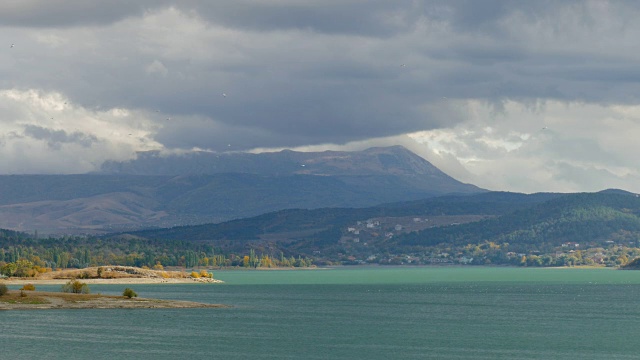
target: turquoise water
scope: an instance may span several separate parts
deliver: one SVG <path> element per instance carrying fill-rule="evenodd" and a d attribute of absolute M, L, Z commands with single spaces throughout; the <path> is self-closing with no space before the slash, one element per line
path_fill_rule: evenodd
<path fill-rule="evenodd" d="M 146 359 L 216 359 L 561 359 L 640 359 L 636 344 L 640 334 L 640 272 L 579 269 L 545 269 L 454 267 L 418 268 L 357 268 L 285 271 L 217 271 L 215 277 L 227 281 L 225 285 L 186 284 L 182 285 L 133 285 L 139 296 L 190 300 L 233 305 L 228 309 L 68 310 L 0 312 L 0 359 L 102 359 L 123 358 Z M 91 291 L 119 295 L 125 286 L 93 285 Z M 60 288 L 42 286 L 42 290 Z"/>

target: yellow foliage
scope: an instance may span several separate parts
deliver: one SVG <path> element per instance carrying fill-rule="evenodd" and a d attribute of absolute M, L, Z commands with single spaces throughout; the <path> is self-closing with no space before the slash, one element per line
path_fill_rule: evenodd
<path fill-rule="evenodd" d="M 35 286 L 32 284 L 24 284 L 22 288 L 19 290 L 31 291 L 35 291 Z"/>
<path fill-rule="evenodd" d="M 163 265 L 159 262 L 157 262 L 153 267 L 154 270 L 162 270 L 164 269 Z"/>
<path fill-rule="evenodd" d="M 163 271 L 163 272 L 160 273 L 161 277 L 165 278 L 169 278 L 170 277 L 168 273 Z"/>
<path fill-rule="evenodd" d="M 200 274 L 194 271 L 192 272 L 191 272 L 190 276 L 193 278 L 199 278 L 201 277 Z"/>

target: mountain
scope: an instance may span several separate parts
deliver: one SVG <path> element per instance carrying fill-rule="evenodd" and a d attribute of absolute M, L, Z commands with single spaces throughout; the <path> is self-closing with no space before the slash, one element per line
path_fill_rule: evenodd
<path fill-rule="evenodd" d="M 164 155 L 156 151 L 140 152 L 136 159 L 124 162 L 106 161 L 101 168 L 101 173 L 139 175 L 174 175 L 197 174 L 243 173 L 284 176 L 297 174 L 302 175 L 341 176 L 386 175 L 403 175 L 408 176 L 421 175 L 444 179 L 448 181 L 452 179 L 425 160 L 401 146 L 376 147 L 354 152 L 327 151 L 321 152 L 299 152 L 288 150 L 260 153 L 214 153 L 201 151 L 178 155 Z"/>
<path fill-rule="evenodd" d="M 468 194 L 485 192 L 480 188 L 457 181 L 442 172 L 425 160 L 400 146 L 385 148 L 373 148 L 358 152 L 326 152 L 308 153 L 289 151 L 255 154 L 238 153 L 220 154 L 201 152 L 184 155 L 163 156 L 154 152 L 142 153 L 133 161 L 105 163 L 100 172 L 91 174 L 65 175 L 14 175 L 0 176 L 0 228 L 28 231 L 38 230 L 42 234 L 79 233 L 101 233 L 121 230 L 212 223 L 247 217 L 289 208 L 366 207 L 384 203 L 422 199 L 449 193 Z"/>
<path fill-rule="evenodd" d="M 255 154 L 247 153 L 224 153 L 220 154 L 200 151 L 181 155 L 166 155 L 153 151 L 139 153 L 136 159 L 124 162 L 105 162 L 101 169 L 100 174 L 116 174 L 158 176 L 212 175 L 221 174 L 249 174 L 280 179 L 295 176 L 331 177 L 347 185 L 356 186 L 362 185 L 363 189 L 375 191 L 375 187 L 380 187 L 386 191 L 393 191 L 398 188 L 397 193 L 409 190 L 414 194 L 408 194 L 403 200 L 415 197 L 416 193 L 434 195 L 450 193 L 473 193 L 483 191 L 475 186 L 461 183 L 447 175 L 427 161 L 401 146 L 371 148 L 363 151 L 351 152 L 328 151 L 322 152 L 298 152 L 287 150 Z"/>

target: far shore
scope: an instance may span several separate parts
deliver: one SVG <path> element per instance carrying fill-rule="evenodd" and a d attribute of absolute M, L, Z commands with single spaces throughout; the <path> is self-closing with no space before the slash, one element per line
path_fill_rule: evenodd
<path fill-rule="evenodd" d="M 225 283 L 221 280 L 214 279 L 212 274 L 205 272 L 199 273 L 193 272 L 189 274 L 183 271 L 172 271 L 156 270 L 127 266 L 103 266 L 101 267 L 92 267 L 81 269 L 68 269 L 45 272 L 32 277 L 15 277 L 1 278 L 0 283 L 4 283 L 8 285 L 23 285 L 28 284 L 51 285 L 58 285 L 65 284 L 70 280 L 77 279 L 87 284 L 154 284 L 169 283 L 173 284 L 188 283 L 212 283 L 214 284 Z"/>

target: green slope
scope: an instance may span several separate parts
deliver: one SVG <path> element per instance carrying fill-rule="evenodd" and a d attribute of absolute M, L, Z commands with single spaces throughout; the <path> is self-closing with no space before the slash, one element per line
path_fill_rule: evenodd
<path fill-rule="evenodd" d="M 640 237 L 640 198 L 630 194 L 605 192 L 593 193 L 568 194 L 537 205 L 530 208 L 517 211 L 500 217 L 479 222 L 450 227 L 431 228 L 417 233 L 404 235 L 396 240 L 395 246 L 430 246 L 442 243 L 458 245 L 481 243 L 485 241 L 531 244 L 547 243 L 556 245 L 567 242 L 602 244 L 609 240 L 622 238 L 633 242 Z"/>

